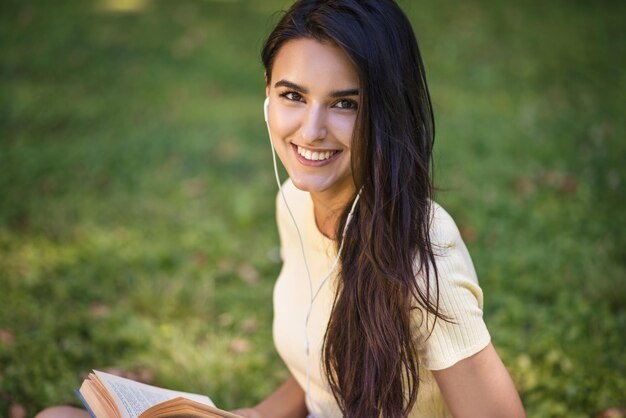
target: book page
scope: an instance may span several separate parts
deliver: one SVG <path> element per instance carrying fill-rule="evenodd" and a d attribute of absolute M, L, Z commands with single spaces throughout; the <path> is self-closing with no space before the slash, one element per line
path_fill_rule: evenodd
<path fill-rule="evenodd" d="M 94 370 L 95 374 L 111 394 L 124 418 L 136 418 L 144 411 L 152 406 L 165 401 L 179 397 L 190 399 L 211 406 L 215 406 L 213 402 L 207 396 L 165 389 L 156 387 L 106 373 Z"/>

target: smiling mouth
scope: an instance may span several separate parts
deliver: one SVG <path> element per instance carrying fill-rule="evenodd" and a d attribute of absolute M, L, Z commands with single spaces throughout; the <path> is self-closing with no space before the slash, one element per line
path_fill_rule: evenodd
<path fill-rule="evenodd" d="M 337 150 L 328 150 L 312 151 L 297 145 L 293 144 L 293 146 L 297 148 L 297 153 L 305 159 L 311 161 L 322 161 L 330 159 L 330 158 L 341 151 Z"/>

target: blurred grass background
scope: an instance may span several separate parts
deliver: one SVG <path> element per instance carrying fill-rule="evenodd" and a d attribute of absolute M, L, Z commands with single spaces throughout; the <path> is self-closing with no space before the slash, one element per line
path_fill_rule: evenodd
<path fill-rule="evenodd" d="M 223 408 L 245 406 L 265 397 L 287 374 L 271 343 L 271 291 L 279 266 L 273 206 L 276 191 L 262 112 L 264 85 L 258 50 L 287 0 L 196 0 L 8 1 L 0 4 L 0 416 L 30 415 L 49 404 L 78 403 L 72 390 L 92 368 L 115 370 L 140 380 L 180 390 L 207 393 Z M 414 23 L 427 67 L 437 122 L 437 200 L 454 216 L 469 247 L 486 296 L 485 317 L 497 349 L 514 378 L 530 417 L 595 417 L 610 407 L 626 407 L 626 254 L 624 196 L 626 146 L 624 136 L 626 50 L 623 27 L 625 2 L 452 0 L 400 1 Z"/>

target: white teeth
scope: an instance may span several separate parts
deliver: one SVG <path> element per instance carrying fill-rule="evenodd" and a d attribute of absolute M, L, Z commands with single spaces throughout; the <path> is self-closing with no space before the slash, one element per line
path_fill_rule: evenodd
<path fill-rule="evenodd" d="M 297 151 L 301 156 L 308 160 L 314 161 L 318 161 L 325 160 L 329 158 L 338 151 L 311 151 L 304 148 L 298 145 Z"/>

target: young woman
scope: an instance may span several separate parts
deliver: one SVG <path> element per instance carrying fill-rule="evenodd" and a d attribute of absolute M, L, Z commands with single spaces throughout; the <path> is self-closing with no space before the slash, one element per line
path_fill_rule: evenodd
<path fill-rule="evenodd" d="M 266 83 L 266 119 L 272 145 L 290 176 L 277 196 L 277 214 L 283 266 L 274 291 L 274 337 L 277 348 L 291 373 L 288 379 L 260 405 L 234 412 L 249 418 L 320 418 L 481 417 L 524 417 L 524 411 L 514 385 L 492 344 L 482 317 L 483 298 L 469 254 L 451 217 L 434 202 L 430 175 L 434 132 L 434 121 L 422 60 L 410 22 L 393 0 L 299 0 L 290 8 L 270 35 L 262 51 Z M 41 416 L 84 416 L 81 410 L 56 408 Z"/>
<path fill-rule="evenodd" d="M 266 82 L 266 118 L 273 147 L 290 176 L 277 197 L 277 214 L 283 266 L 274 291 L 274 341 L 291 374 L 284 384 L 256 407 L 235 411 L 250 418 L 313 417 L 524 417 L 522 404 L 508 373 L 495 350 L 482 317 L 482 295 L 469 254 L 451 217 L 432 200 L 431 163 L 434 135 L 434 121 L 422 60 L 410 22 L 393 0 L 299 0 L 290 8 L 270 35 L 262 51 Z"/>

